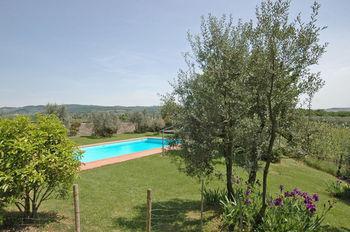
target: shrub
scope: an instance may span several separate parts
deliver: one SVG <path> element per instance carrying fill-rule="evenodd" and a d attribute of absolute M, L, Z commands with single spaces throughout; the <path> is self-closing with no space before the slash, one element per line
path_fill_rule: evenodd
<path fill-rule="evenodd" d="M 35 217 L 39 208 L 43 202 L 51 197 L 62 197 L 66 195 L 77 175 L 80 165 L 80 152 L 73 142 L 67 137 L 67 131 L 57 117 L 53 115 L 36 115 L 33 122 L 29 117 L 19 116 L 12 119 L 0 119 L 0 198 L 1 202 L 14 202 L 18 209 L 27 216 Z"/>
<path fill-rule="evenodd" d="M 225 200 L 226 194 L 226 190 L 218 188 L 216 189 L 204 189 L 203 193 L 204 201 L 207 206 L 215 207 L 219 207 L 220 206 L 220 202 Z"/>
<path fill-rule="evenodd" d="M 335 197 L 342 199 L 346 199 L 350 200 L 350 185 L 342 182 L 343 181 L 338 180 L 334 182 L 330 182 L 332 183 L 328 184 L 327 191 L 332 195 Z"/>

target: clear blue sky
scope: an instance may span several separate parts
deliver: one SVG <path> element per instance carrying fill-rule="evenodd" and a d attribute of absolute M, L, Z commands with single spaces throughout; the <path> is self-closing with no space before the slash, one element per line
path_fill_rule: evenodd
<path fill-rule="evenodd" d="M 255 6 L 259 0 L 172 0 L 130 0 L 126 1 L 116 0 L 1 0 L 0 5 L 0 106 L 19 106 L 33 104 L 44 104 L 48 102 L 111 105 L 159 105 L 159 95 L 170 90 L 168 82 L 176 77 L 178 69 L 184 66 L 182 53 L 189 50 L 186 35 L 187 31 L 197 32 L 200 24 L 200 16 L 210 13 L 219 16 L 224 13 L 232 13 L 235 19 L 241 18 L 246 19 L 254 17 Z M 322 34 L 322 40 L 330 42 L 328 51 L 321 61 L 319 68 L 327 84 L 314 99 L 314 108 L 320 108 L 350 106 L 350 0 L 319 0 L 322 5 L 320 19 L 321 25 L 328 25 L 328 29 Z M 311 0 L 298 1 L 294 0 L 292 4 L 293 12 L 301 11 L 306 17 L 310 11 Z"/>

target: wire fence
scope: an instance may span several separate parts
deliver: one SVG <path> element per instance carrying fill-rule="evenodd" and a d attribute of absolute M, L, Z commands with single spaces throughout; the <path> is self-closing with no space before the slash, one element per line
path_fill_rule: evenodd
<path fill-rule="evenodd" d="M 200 231 L 202 227 L 203 197 L 200 201 L 196 201 L 177 199 L 166 200 L 158 199 L 152 195 L 150 188 L 147 192 L 147 197 L 144 205 L 139 207 L 137 211 L 138 212 L 134 218 L 119 218 L 118 226 L 123 227 L 127 230 L 136 231 L 140 231 L 140 230 L 148 232 L 153 231 L 187 231 L 187 228 L 191 228 L 191 231 Z M 79 194 L 78 185 L 73 185 L 73 201 L 74 211 L 73 218 L 64 218 L 56 212 L 38 213 L 36 217 L 26 216 L 19 212 L 13 212 L 6 215 L 5 223 L 0 231 L 28 231 L 28 228 L 42 228 L 52 223 L 64 223 L 64 231 L 72 231 L 81 232 L 81 227 L 80 216 L 82 212 L 80 211 Z M 189 218 L 188 216 L 189 212 L 196 212 L 195 219 L 193 216 Z M 199 219 L 198 213 L 200 210 L 201 216 Z"/>
<path fill-rule="evenodd" d="M 165 202 L 161 201 L 157 201 L 154 197 L 152 199 L 152 194 L 151 189 L 147 190 L 147 205 L 146 232 L 155 231 L 183 231 L 189 229 L 194 230 L 194 226 L 197 229 L 194 231 L 201 231 L 203 224 L 203 181 L 202 184 L 202 194 L 201 201 L 199 202 L 188 201 L 180 200 L 179 199 Z M 193 211 L 200 212 L 200 218 L 198 221 L 198 216 L 196 219 L 188 218 L 188 213 Z M 200 220 L 200 223 L 197 222 Z M 188 226 L 188 228 L 185 227 Z"/>
<path fill-rule="evenodd" d="M 61 216 L 54 212 L 44 213 L 39 213 L 36 217 L 28 216 L 24 216 L 23 213 L 17 212 L 8 212 L 4 217 L 3 223 L 0 227 L 0 231 L 6 232 L 9 231 L 35 231 L 40 230 L 46 226 L 56 222 L 60 222 L 64 221 L 65 228 L 70 228 L 70 232 L 74 230 L 74 222 L 71 220 L 66 220 Z"/>

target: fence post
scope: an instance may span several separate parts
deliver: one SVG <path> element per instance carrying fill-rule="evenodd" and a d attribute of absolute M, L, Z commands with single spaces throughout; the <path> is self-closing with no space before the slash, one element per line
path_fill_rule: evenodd
<path fill-rule="evenodd" d="M 204 203 L 204 195 L 203 197 L 204 191 L 204 178 L 201 178 L 201 231 L 203 231 L 203 219 Z"/>
<path fill-rule="evenodd" d="M 152 202 L 151 189 L 148 189 L 147 192 L 147 215 L 146 228 L 146 232 L 151 232 L 151 218 L 152 206 Z"/>
<path fill-rule="evenodd" d="M 73 192 L 74 204 L 75 220 L 75 230 L 76 232 L 80 232 L 80 215 L 79 198 L 79 193 L 78 186 L 79 185 L 75 184 L 73 186 Z"/>
<path fill-rule="evenodd" d="M 162 155 L 164 155 L 164 127 L 162 130 Z"/>

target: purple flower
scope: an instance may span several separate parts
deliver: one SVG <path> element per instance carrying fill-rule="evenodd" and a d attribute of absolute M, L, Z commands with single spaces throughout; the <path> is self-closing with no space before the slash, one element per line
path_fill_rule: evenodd
<path fill-rule="evenodd" d="M 283 199 L 280 197 L 277 198 L 273 200 L 273 205 L 278 206 L 282 206 L 283 204 Z"/>
<path fill-rule="evenodd" d="M 284 196 L 287 197 L 292 197 L 293 195 L 291 192 L 287 191 L 285 193 L 284 191 Z"/>
<path fill-rule="evenodd" d="M 306 203 L 306 208 L 310 213 L 314 213 L 316 210 L 316 206 L 314 204 L 310 203 L 308 203 L 307 205 Z"/>
<path fill-rule="evenodd" d="M 319 201 L 319 195 L 315 193 L 315 194 L 312 195 L 312 199 L 316 202 Z"/>
<path fill-rule="evenodd" d="M 301 196 L 305 198 L 309 197 L 308 193 L 306 192 L 304 192 L 300 194 Z"/>
<path fill-rule="evenodd" d="M 248 196 L 250 195 L 252 191 L 251 190 L 249 187 L 245 192 L 245 195 Z"/>
<path fill-rule="evenodd" d="M 294 188 L 292 192 L 293 195 L 301 195 L 301 191 L 297 188 Z"/>
<path fill-rule="evenodd" d="M 248 198 L 247 198 L 244 203 L 246 205 L 250 205 L 252 203 L 250 199 Z"/>
<path fill-rule="evenodd" d="M 308 196 L 304 197 L 304 202 L 307 206 L 307 204 L 312 204 L 312 198 Z"/>

